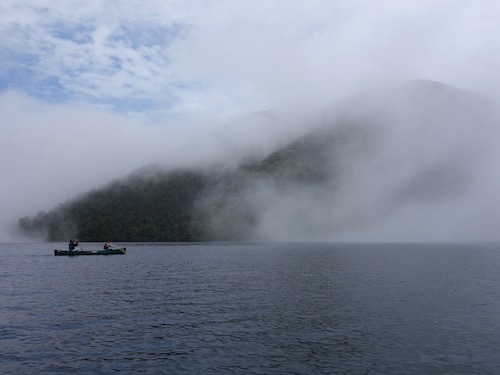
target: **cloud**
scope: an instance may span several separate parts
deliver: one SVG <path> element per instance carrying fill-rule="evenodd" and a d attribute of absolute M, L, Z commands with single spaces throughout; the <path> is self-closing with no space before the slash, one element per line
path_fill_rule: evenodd
<path fill-rule="evenodd" d="M 11 2 L 4 6 L 4 17 L 0 21 L 0 26 L 4 34 L 10 36 L 2 42 L 1 48 L 9 64 L 4 73 L 19 81 L 19 76 L 28 76 L 30 80 L 22 79 L 22 88 L 32 94 L 46 99 L 64 93 L 64 100 L 82 99 L 97 103 L 112 104 L 111 100 L 166 101 L 169 97 L 169 89 L 176 81 L 168 72 L 168 46 L 182 31 L 182 26 L 174 21 L 162 20 L 138 9 L 138 3 L 130 2 L 127 7 L 121 7 L 115 2 L 62 2 L 56 7 L 50 2 L 25 2 Z"/>
<path fill-rule="evenodd" d="M 494 66 L 499 57 L 493 38 L 500 29 L 496 21 L 500 6 L 492 2 L 471 2 L 451 1 L 431 2 L 361 1 L 339 2 L 288 2 L 286 8 L 281 1 L 252 3 L 248 8 L 238 2 L 224 3 L 222 7 L 214 6 L 220 13 L 205 9 L 206 17 L 195 16 L 191 36 L 180 45 L 180 61 L 185 62 L 186 78 L 206 82 L 207 77 L 212 77 L 213 88 L 226 86 L 226 92 L 236 85 L 239 91 L 234 91 L 253 100 L 260 99 L 261 105 L 303 105 L 318 101 L 328 102 L 364 87 L 389 80 L 428 78 L 471 89 L 494 88 L 488 84 L 495 75 Z M 472 65 L 474 78 L 466 72 Z"/>
<path fill-rule="evenodd" d="M 301 105 L 322 100 L 327 102 L 372 83 L 389 79 L 428 78 L 471 89 L 495 89 L 495 68 L 498 64 L 499 52 L 494 39 L 499 29 L 500 5 L 494 1 L 421 1 L 417 2 L 323 1 L 259 1 L 250 3 L 242 1 L 185 2 L 135 1 L 98 2 L 67 1 L 55 5 L 49 1 L 9 1 L 4 3 L 0 23 L 3 37 L 0 46 L 5 63 L 4 74 L 18 76 L 11 84 L 20 83 L 33 94 L 82 98 L 112 105 L 118 101 L 150 102 L 149 106 L 138 106 L 139 111 L 153 107 L 183 110 L 218 111 L 259 109 L 281 105 Z M 29 82 L 21 77 L 28 74 Z"/>

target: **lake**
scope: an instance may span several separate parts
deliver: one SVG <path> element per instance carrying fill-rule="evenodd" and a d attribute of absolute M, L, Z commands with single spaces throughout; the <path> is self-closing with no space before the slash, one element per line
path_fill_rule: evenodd
<path fill-rule="evenodd" d="M 234 243 L 182 244 L 127 243 L 127 255 L 76 257 L 54 257 L 53 248 L 67 248 L 65 243 L 0 244 L 0 361 L 2 374 L 107 374 L 111 373 L 180 374 L 498 374 L 500 369 L 500 245 L 484 244 L 455 245 L 451 244 Z M 103 244 L 82 243 L 84 249 L 99 249 Z"/>

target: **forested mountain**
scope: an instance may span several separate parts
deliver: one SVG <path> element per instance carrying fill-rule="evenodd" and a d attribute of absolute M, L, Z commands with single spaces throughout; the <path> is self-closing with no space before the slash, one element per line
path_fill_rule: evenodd
<path fill-rule="evenodd" d="M 327 238 L 336 233 L 348 233 L 389 220 L 417 205 L 440 204 L 465 193 L 475 170 L 474 165 L 494 124 L 488 103 L 479 95 L 431 81 L 418 81 L 379 92 L 369 92 L 347 99 L 318 115 L 318 120 L 307 134 L 270 154 L 263 159 L 228 169 L 218 167 L 167 171 L 156 165 L 147 166 L 121 179 L 62 204 L 52 210 L 19 220 L 18 229 L 26 235 L 44 234 L 47 240 L 65 240 L 76 237 L 85 241 L 119 240 L 124 241 L 284 240 Z"/>

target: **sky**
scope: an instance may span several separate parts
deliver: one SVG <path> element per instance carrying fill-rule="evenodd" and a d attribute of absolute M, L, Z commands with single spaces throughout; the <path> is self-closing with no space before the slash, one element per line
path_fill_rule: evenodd
<path fill-rule="evenodd" d="M 332 103 L 365 88 L 392 81 L 415 79 L 429 79 L 498 97 L 500 56 L 500 2 L 493 0 L 307 0 L 169 0 L 85 0 L 3 0 L 0 4 L 0 181 L 0 240 L 7 241 L 6 226 L 19 217 L 46 210 L 80 193 L 120 177 L 149 162 L 161 160 L 172 167 L 234 158 L 248 149 L 270 150 L 275 143 L 301 132 L 300 114 Z M 253 114 L 274 111 L 285 114 L 280 121 L 270 121 L 263 117 L 253 121 Z"/>

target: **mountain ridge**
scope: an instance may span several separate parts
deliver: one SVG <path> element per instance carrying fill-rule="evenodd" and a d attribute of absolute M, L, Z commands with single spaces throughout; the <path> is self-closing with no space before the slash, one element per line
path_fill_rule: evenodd
<path fill-rule="evenodd" d="M 419 80 L 371 94 L 364 93 L 346 99 L 324 115 L 310 131 L 259 160 L 229 169 L 214 167 L 165 171 L 153 163 L 132 172 L 126 177 L 67 202 L 46 213 L 19 219 L 18 228 L 25 235 L 45 233 L 47 240 L 61 240 L 76 237 L 88 241 L 101 241 L 111 238 L 126 241 L 292 240 L 322 238 L 368 226 L 377 217 L 385 219 L 414 205 L 436 204 L 459 197 L 465 191 L 473 173 L 472 163 L 478 151 L 468 137 L 445 138 L 454 131 L 474 135 L 477 128 L 491 125 L 482 112 L 490 110 L 480 95 L 433 81 Z M 469 145 L 471 151 L 464 154 L 463 148 Z"/>

